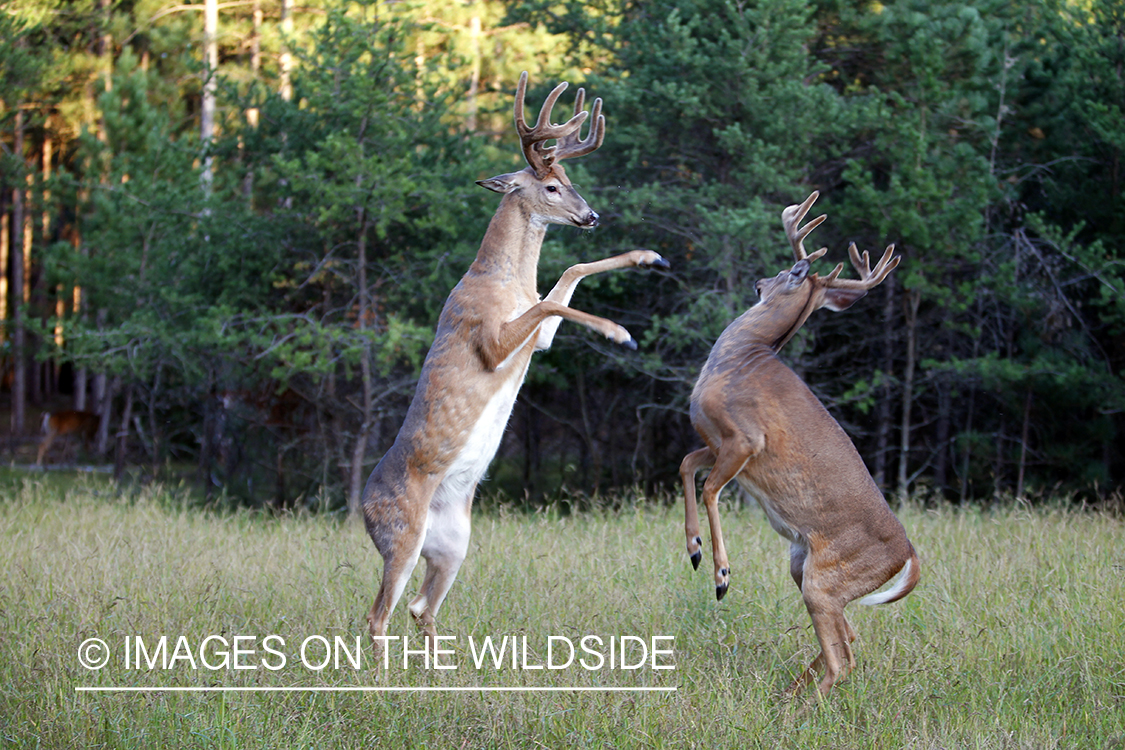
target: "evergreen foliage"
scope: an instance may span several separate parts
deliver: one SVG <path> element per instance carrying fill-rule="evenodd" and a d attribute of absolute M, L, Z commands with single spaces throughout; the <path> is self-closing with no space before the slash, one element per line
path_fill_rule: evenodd
<path fill-rule="evenodd" d="M 699 443 L 684 412 L 694 379 L 719 331 L 754 300 L 753 282 L 790 264 L 780 210 L 818 188 L 828 221 L 812 238 L 830 249 L 822 273 L 844 257 L 848 241 L 875 252 L 894 241 L 905 260 L 888 282 L 845 315 L 816 317 L 782 353 L 843 423 L 887 492 L 927 490 L 964 501 L 1062 488 L 1092 495 L 1120 490 L 1125 477 L 1125 44 L 1125 13 L 1117 2 L 856 0 L 637 0 L 317 4 L 294 11 L 288 31 L 276 5 L 230 6 L 221 15 L 218 126 L 213 137 L 200 138 L 202 15 L 192 6 L 35 2 L 0 6 L 0 209 L 12 221 L 20 197 L 27 227 L 7 226 L 9 248 L 31 233 L 27 303 L 6 292 L 2 336 L 5 373 L 25 366 L 36 407 L 65 409 L 81 378 L 106 376 L 115 432 L 128 431 L 129 460 L 157 471 L 190 472 L 200 485 L 255 503 L 343 505 L 358 444 L 363 477 L 395 437 L 444 298 L 472 260 L 496 201 L 473 181 L 521 166 L 509 108 L 519 70 L 531 70 L 534 102 L 562 78 L 605 100 L 607 142 L 570 172 L 603 223 L 592 235 L 552 229 L 543 248 L 540 285 L 547 288 L 568 265 L 639 247 L 654 249 L 673 262 L 672 274 L 613 274 L 584 281 L 574 304 L 623 323 L 642 344 L 638 353 L 623 353 L 564 323 L 552 351 L 535 358 L 489 486 L 519 498 L 676 483 L 679 459 Z M 11 350 L 17 304 L 30 335 L 24 353 Z M 207 163 L 215 165 L 210 191 L 200 181 Z"/>

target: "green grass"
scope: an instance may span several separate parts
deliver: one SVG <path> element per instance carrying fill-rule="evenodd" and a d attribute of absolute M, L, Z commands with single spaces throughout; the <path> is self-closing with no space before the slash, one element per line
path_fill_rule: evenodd
<path fill-rule="evenodd" d="M 39 480 L 6 487 L 0 508 L 0 744 L 31 747 L 189 748 L 412 747 L 1125 748 L 1125 541 L 1122 521 L 1096 513 L 1009 509 L 990 512 L 905 509 L 900 515 L 924 562 L 921 583 L 907 600 L 882 607 L 848 609 L 859 636 L 856 670 L 822 705 L 799 711 L 779 693 L 817 652 L 807 615 L 787 572 L 787 547 L 756 510 L 726 509 L 723 520 L 733 571 L 731 590 L 721 604 L 714 600 L 709 558 L 693 573 L 683 548 L 681 508 L 650 507 L 568 516 L 477 514 L 470 554 L 439 618 L 439 632 L 455 637 L 454 670 L 348 668 L 312 670 L 299 663 L 298 645 L 307 637 L 361 636 L 382 565 L 360 525 L 336 518 L 205 512 L 158 491 L 124 499 L 104 483 L 61 488 Z M 674 636 L 674 670 L 474 669 L 467 640 L 527 635 L 531 662 L 542 663 L 547 636 Z M 123 668 L 124 638 L 184 637 L 197 646 L 208 636 L 252 636 L 257 652 L 240 663 L 260 665 L 267 634 L 283 637 L 284 669 L 211 670 L 181 661 L 171 670 Z M 429 693 L 79 693 L 77 686 L 373 686 L 497 686 L 676 687 L 676 692 Z M 106 640 L 115 658 L 99 672 L 80 667 L 78 645 L 91 636 Z M 392 635 L 418 637 L 402 604 L 392 620 Z"/>

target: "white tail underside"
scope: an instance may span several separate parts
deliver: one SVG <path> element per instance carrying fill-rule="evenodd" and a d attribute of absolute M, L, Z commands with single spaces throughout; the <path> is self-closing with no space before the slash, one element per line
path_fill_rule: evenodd
<path fill-rule="evenodd" d="M 911 577 L 913 563 L 913 559 L 908 559 L 898 575 L 897 579 L 892 587 L 881 592 L 873 593 L 864 597 L 857 602 L 860 604 L 870 606 L 882 604 L 893 600 L 902 595 L 902 593 Z"/>

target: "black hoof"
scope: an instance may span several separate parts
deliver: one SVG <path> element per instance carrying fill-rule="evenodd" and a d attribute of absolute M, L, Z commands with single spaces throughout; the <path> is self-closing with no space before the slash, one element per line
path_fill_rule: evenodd
<path fill-rule="evenodd" d="M 694 570 L 698 570 L 702 557 L 701 551 L 697 551 L 689 556 Z"/>
<path fill-rule="evenodd" d="M 638 345 L 634 338 L 630 338 L 630 339 L 622 343 L 623 347 L 632 351 L 636 351 L 638 349 Z"/>
<path fill-rule="evenodd" d="M 662 257 L 650 264 L 642 264 L 641 268 L 653 268 L 663 270 L 671 270 L 671 265 L 667 260 Z"/>
<path fill-rule="evenodd" d="M 728 584 L 716 585 L 716 600 L 721 601 L 727 592 L 728 588 Z"/>

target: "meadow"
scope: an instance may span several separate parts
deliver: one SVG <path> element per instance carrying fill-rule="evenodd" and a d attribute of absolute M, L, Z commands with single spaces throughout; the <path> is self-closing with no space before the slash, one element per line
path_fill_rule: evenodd
<path fill-rule="evenodd" d="M 1015 504 L 985 510 L 907 506 L 898 512 L 923 562 L 922 580 L 907 600 L 877 608 L 851 606 L 848 615 L 858 632 L 856 670 L 823 701 L 787 701 L 781 692 L 817 652 L 807 614 L 787 571 L 787 547 L 756 509 L 727 508 L 722 521 L 733 568 L 731 589 L 722 602 L 714 601 L 708 552 L 699 572 L 692 570 L 683 547 L 681 506 L 668 502 L 627 502 L 621 508 L 579 513 L 508 513 L 496 505 L 475 514 L 471 552 L 438 619 L 444 652 L 428 669 L 419 655 L 404 667 L 395 641 L 389 669 L 375 663 L 365 645 L 358 668 L 348 659 L 378 585 L 381 561 L 360 525 L 330 514 L 280 516 L 248 511 L 201 508 L 176 489 L 120 490 L 109 482 L 81 480 L 71 485 L 24 479 L 5 483 L 0 509 L 0 745 L 19 747 L 144 748 L 428 748 L 693 747 L 718 748 L 1125 748 L 1125 525 L 1119 516 L 1089 510 L 1031 509 Z M 517 663 L 473 662 L 483 638 L 520 646 Z M 421 642 L 403 604 L 391 621 L 391 634 Z M 111 658 L 100 670 L 82 666 L 97 653 L 80 647 L 94 637 L 105 643 Z M 91 692 L 79 688 L 140 687 L 137 692 Z M 574 661 L 562 666 L 568 642 L 579 650 Z M 240 688 L 236 691 L 186 692 L 176 688 Z M 672 650 L 642 658 L 641 648 Z"/>

